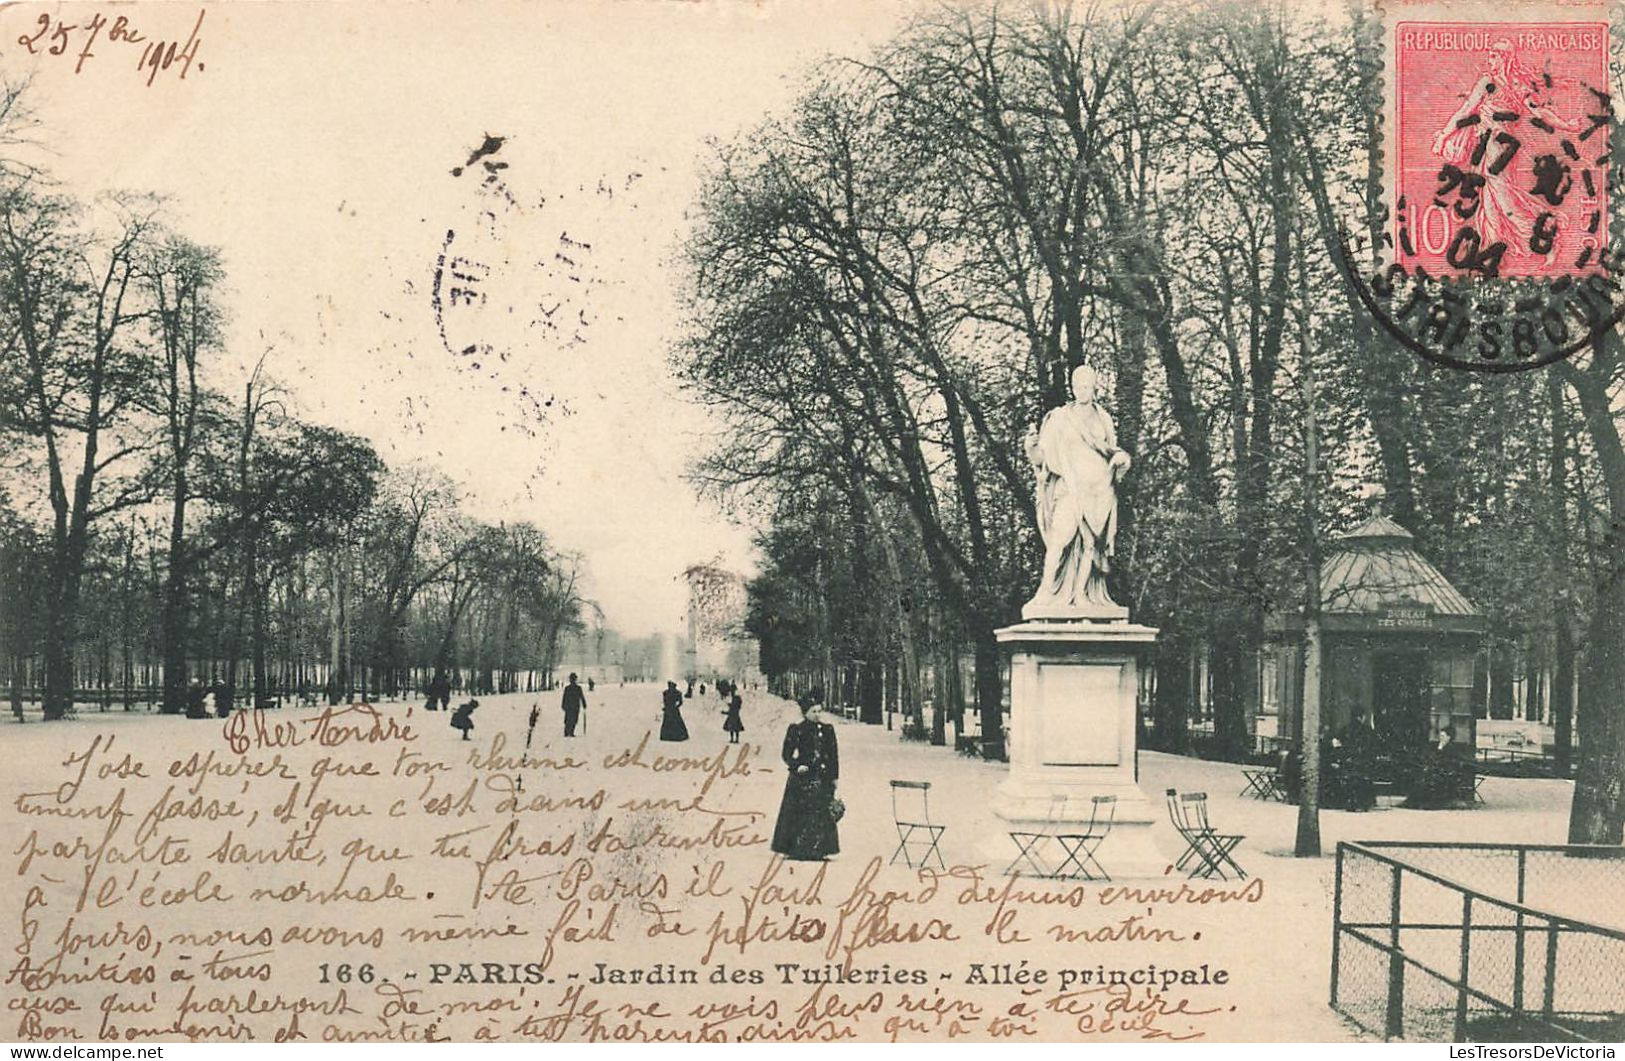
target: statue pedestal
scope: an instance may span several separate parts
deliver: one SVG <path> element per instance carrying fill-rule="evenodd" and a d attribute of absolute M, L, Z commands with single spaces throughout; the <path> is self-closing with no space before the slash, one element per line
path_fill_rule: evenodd
<path fill-rule="evenodd" d="M 1010 774 L 997 788 L 992 808 L 1011 830 L 1050 828 L 1058 795 L 1067 797 L 1057 832 L 1089 823 L 1093 796 L 1117 796 L 1114 826 L 1095 854 L 1111 879 L 1162 877 L 1170 860 L 1153 843 L 1152 825 L 1166 815 L 1138 788 L 1136 706 L 1141 653 L 1157 638 L 1155 629 L 1126 622 L 1040 621 L 1000 628 L 995 636 L 1011 653 Z M 1015 854 L 1015 847 L 1003 836 L 989 844 L 989 853 L 1003 852 L 1004 866 Z"/>

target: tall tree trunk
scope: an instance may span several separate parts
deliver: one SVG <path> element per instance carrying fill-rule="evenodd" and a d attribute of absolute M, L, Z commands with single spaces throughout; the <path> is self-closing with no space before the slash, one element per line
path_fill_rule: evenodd
<path fill-rule="evenodd" d="M 187 671 L 185 658 L 187 618 L 187 555 L 185 537 L 187 490 L 187 476 L 184 470 L 176 470 L 168 546 L 168 573 L 165 585 L 161 622 L 161 635 L 163 647 L 163 697 L 161 711 L 165 714 L 178 714 L 184 709 L 187 685 Z"/>
<path fill-rule="evenodd" d="M 59 538 L 51 585 L 52 593 L 47 605 L 46 637 L 44 646 L 45 684 L 42 706 L 44 720 L 60 720 L 73 708 L 75 687 L 75 657 L 79 635 L 79 615 L 81 588 L 88 541 L 88 515 L 91 503 L 89 469 L 93 467 L 95 447 L 93 439 L 87 445 L 86 472 L 76 478 L 73 507 L 66 523 L 66 535 Z"/>
<path fill-rule="evenodd" d="M 1250 666 L 1250 653 L 1256 651 L 1239 631 L 1220 632 L 1210 645 L 1209 665 L 1212 678 L 1212 704 L 1216 752 L 1222 757 L 1230 758 L 1242 756 L 1246 749 L 1247 672 Z"/>
<path fill-rule="evenodd" d="M 1613 574 L 1599 587 L 1588 637 L 1576 722 L 1580 746 L 1569 828 L 1570 843 L 1620 844 L 1625 837 L 1625 664 L 1620 657 L 1625 654 L 1625 567 L 1616 567 Z M 1625 539 L 1618 524 L 1609 536 L 1615 556 L 1625 556 Z"/>
<path fill-rule="evenodd" d="M 1554 728 L 1554 754 L 1560 776 L 1568 776 L 1573 743 L 1573 703 L 1576 652 L 1570 614 L 1571 594 L 1567 585 L 1571 561 L 1568 553 L 1569 529 L 1567 517 L 1568 495 L 1568 418 L 1561 381 L 1556 371 L 1547 375 L 1551 439 L 1551 453 L 1547 501 L 1552 507 L 1552 573 L 1554 628 L 1554 665 L 1549 702 L 1550 720 Z"/>
<path fill-rule="evenodd" d="M 1491 642 L 1491 664 L 1489 670 L 1490 686 L 1488 714 L 1491 719 L 1506 720 L 1514 718 L 1513 690 L 1514 663 L 1511 644 L 1497 639 Z"/>
<path fill-rule="evenodd" d="M 343 658 L 344 601 L 341 572 L 340 550 L 335 550 L 331 563 L 331 599 L 329 613 L 329 634 L 328 668 L 326 692 L 328 702 L 331 706 L 339 703 L 343 687 L 345 664 Z"/>
<path fill-rule="evenodd" d="M 1576 649 L 1566 602 L 1559 601 L 1554 624 L 1554 652 L 1555 660 L 1550 699 L 1551 720 L 1554 730 L 1554 755 L 1560 775 L 1568 776 L 1572 764 Z"/>
<path fill-rule="evenodd" d="M 906 605 L 906 588 L 896 546 L 891 533 L 882 520 L 867 482 L 860 476 L 855 478 L 858 495 L 869 516 L 870 523 L 875 527 L 891 585 L 899 649 L 901 654 L 899 699 L 901 711 L 905 718 L 918 717 L 920 706 L 920 671 L 913 610 Z M 882 721 L 878 715 L 873 721 Z"/>
<path fill-rule="evenodd" d="M 249 587 L 252 620 L 251 653 L 253 706 L 259 707 L 269 696 L 267 668 L 267 628 L 266 618 L 268 588 L 260 584 L 257 574 L 257 548 L 250 555 L 256 574 Z"/>
<path fill-rule="evenodd" d="M 985 758 L 1005 759 L 1004 734 L 1002 723 L 1003 691 L 1002 653 L 992 627 L 983 625 L 976 630 L 974 642 L 976 697 L 982 724 L 982 751 Z M 995 723 L 990 727 L 987 721 L 991 710 Z"/>
<path fill-rule="evenodd" d="M 44 667 L 44 685 L 42 697 L 43 719 L 55 720 L 64 718 L 73 705 L 74 683 L 74 653 L 78 638 L 79 576 L 70 561 L 60 560 L 48 602 L 42 651 Z"/>
<path fill-rule="evenodd" d="M 1156 746 L 1165 752 L 1182 753 L 1188 749 L 1188 724 L 1194 700 L 1190 643 L 1173 631 L 1166 631 L 1164 639 L 1158 644 L 1155 664 L 1156 678 L 1153 706 Z"/>
<path fill-rule="evenodd" d="M 1130 454 L 1139 455 L 1143 429 L 1146 356 L 1145 322 L 1138 314 L 1123 312 L 1121 349 L 1114 382 L 1114 406 L 1119 446 Z M 1117 550 L 1120 555 L 1137 556 L 1138 477 L 1131 475 L 1119 484 L 1117 522 Z M 1108 586 L 1116 600 L 1132 607 L 1137 589 L 1131 564 L 1115 564 L 1108 578 Z"/>
<path fill-rule="evenodd" d="M 1576 715 L 1579 752 L 1568 837 L 1571 843 L 1619 844 L 1625 837 L 1625 446 L 1610 404 L 1607 380 L 1621 343 L 1611 331 L 1597 345 L 1589 371 L 1564 362 L 1555 367 L 1576 393 L 1607 489 L 1610 524 L 1602 550 L 1602 580 L 1597 587 L 1588 634 Z"/>
<path fill-rule="evenodd" d="M 991 658 L 986 654 L 984 642 L 993 639 L 993 630 L 1005 616 L 998 614 L 1001 602 L 994 584 L 991 555 L 987 538 L 982 507 L 962 420 L 960 404 L 956 390 L 945 380 L 940 388 L 944 401 L 956 479 L 972 548 L 974 600 L 968 620 L 974 629 L 976 666 L 975 687 L 976 704 L 983 740 L 1002 744 L 1002 694 L 996 642 Z M 954 688 L 958 691 L 960 683 L 956 658 L 954 672 Z"/>
<path fill-rule="evenodd" d="M 955 640 L 944 628 L 937 640 L 937 660 L 940 677 L 931 720 L 930 743 L 935 746 L 946 745 L 946 725 L 949 717 L 963 718 L 963 690 Z"/>

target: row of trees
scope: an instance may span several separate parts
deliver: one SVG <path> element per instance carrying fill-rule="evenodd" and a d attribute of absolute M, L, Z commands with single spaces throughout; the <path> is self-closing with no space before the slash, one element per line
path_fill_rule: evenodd
<path fill-rule="evenodd" d="M 123 690 L 125 702 L 152 684 L 166 713 L 183 710 L 192 680 L 208 679 L 225 703 L 321 690 L 334 702 L 359 690 L 388 695 L 455 668 L 481 689 L 514 688 L 524 672 L 549 670 L 564 636 L 585 622 L 577 559 L 558 555 L 533 525 L 490 526 L 469 516 L 454 484 L 425 466 L 389 468 L 365 439 L 299 418 L 261 353 L 236 384 L 212 385 L 233 375 L 225 325 L 224 270 L 218 250 L 191 241 L 165 220 L 164 205 L 146 196 L 107 196 L 88 203 L 65 194 L 36 169 L 0 164 L 0 450 L 9 455 L 0 491 L 0 640 L 13 689 L 39 688 L 47 720 L 63 717 L 86 686 Z M 0 116 L 11 145 L 24 117 L 15 88 Z"/>
<path fill-rule="evenodd" d="M 1346 241 L 1375 247 L 1381 238 L 1380 49 L 1364 14 L 1332 26 L 1261 6 L 1105 8 L 1064 3 L 1017 10 L 945 10 L 914 22 L 872 60 L 829 63 L 790 112 L 716 151 L 686 254 L 693 325 L 672 361 L 693 394 L 714 407 L 729 429 L 695 474 L 730 503 L 755 508 L 765 524 L 763 573 L 752 587 L 752 621 L 769 675 L 877 660 L 900 673 L 904 707 L 940 741 L 944 720 L 919 718 L 922 668 L 947 676 L 933 699 L 951 710 L 961 653 L 974 656 L 972 692 L 983 734 L 998 735 L 1000 694 L 995 628 L 1015 619 L 1039 563 L 1032 475 L 1021 441 L 1044 411 L 1064 401 L 1069 367 L 1088 361 L 1109 377 L 1120 442 L 1137 460 L 1122 490 L 1114 593 L 1141 621 L 1161 628 L 1154 713 L 1157 733 L 1177 742 L 1195 701 L 1193 658 L 1207 659 L 1217 741 L 1232 752 L 1243 747 L 1267 613 L 1302 606 L 1307 527 L 1341 530 L 1368 513 L 1369 483 L 1383 486 L 1391 515 L 1418 534 L 1419 546 L 1490 617 L 1494 662 L 1524 657 L 1553 672 L 1553 716 L 1566 723 L 1577 683 L 1583 750 L 1571 829 L 1578 840 L 1620 839 L 1625 759 L 1625 540 L 1625 456 L 1613 407 L 1622 367 L 1617 334 L 1552 370 L 1488 377 L 1432 367 L 1391 344 L 1355 298 L 1341 254 Z M 1305 401 L 1317 403 L 1318 480 L 1305 491 Z"/>

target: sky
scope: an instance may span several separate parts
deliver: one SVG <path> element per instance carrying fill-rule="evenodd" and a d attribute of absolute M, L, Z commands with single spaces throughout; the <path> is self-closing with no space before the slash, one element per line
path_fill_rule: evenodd
<path fill-rule="evenodd" d="M 27 74 L 52 176 L 83 197 L 118 188 L 163 194 L 171 224 L 193 240 L 222 250 L 230 337 L 210 382 L 235 395 L 259 355 L 301 415 L 369 437 L 391 464 L 429 461 L 467 489 L 467 510 L 486 520 L 530 520 L 586 561 L 588 590 L 610 625 L 632 636 L 680 629 L 686 601 L 681 570 L 702 561 L 750 572 L 752 535 L 695 497 L 682 474 L 717 425 L 682 397 L 666 363 L 681 322 L 676 248 L 687 227 L 709 138 L 732 139 L 791 102 L 811 66 L 829 54 L 862 55 L 896 30 L 906 9 L 882 2 L 616 2 L 452 3 L 20 4 L 0 7 L 0 71 Z M 151 43 L 173 40 L 192 57 L 150 74 L 139 63 Z M 113 41 L 109 27 L 119 15 L 146 41 Z M 78 58 L 97 14 L 106 19 L 82 64 Z M 62 56 L 45 52 L 59 26 L 68 26 Z M 18 37 L 48 30 L 31 56 Z"/>

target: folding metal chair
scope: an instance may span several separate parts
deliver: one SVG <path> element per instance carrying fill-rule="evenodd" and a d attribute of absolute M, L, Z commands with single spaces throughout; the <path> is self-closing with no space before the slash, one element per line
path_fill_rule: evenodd
<path fill-rule="evenodd" d="M 932 783 L 921 781 L 892 780 L 890 784 L 894 820 L 899 836 L 899 844 L 890 861 L 893 865 L 900 856 L 910 868 L 918 868 L 925 865 L 932 856 L 936 857 L 940 868 L 946 869 L 938 844 L 947 826 L 931 823 L 927 798 Z M 906 809 L 899 805 L 899 793 L 909 805 Z M 913 849 L 922 849 L 916 863 Z"/>
<path fill-rule="evenodd" d="M 1035 875 L 1042 877 L 1057 876 L 1056 870 L 1047 864 L 1043 850 L 1046 841 L 1058 839 L 1058 833 L 1065 816 L 1065 810 L 1068 799 L 1064 793 L 1052 794 L 1048 817 L 1042 829 L 1012 830 L 1007 833 L 1019 852 L 1005 870 L 1006 875 L 1018 874 L 1023 864 L 1031 868 Z"/>
<path fill-rule="evenodd" d="M 1062 833 L 1056 837 L 1067 856 L 1056 869 L 1055 876 L 1070 879 L 1081 878 L 1092 881 L 1109 881 L 1110 877 L 1095 857 L 1095 852 L 1111 830 L 1115 819 L 1116 796 L 1094 796 L 1092 800 L 1091 819 L 1084 833 Z M 1076 872 L 1068 874 L 1068 867 L 1076 867 Z"/>
<path fill-rule="evenodd" d="M 1213 829 L 1208 819 L 1206 793 L 1196 792 L 1181 795 L 1171 787 L 1166 793 L 1172 823 L 1187 844 L 1187 849 L 1175 864 L 1175 868 L 1188 872 L 1191 877 L 1230 879 L 1229 874 L 1232 870 L 1239 880 L 1247 875 L 1231 853 L 1245 836 L 1237 834 L 1222 834 Z"/>
<path fill-rule="evenodd" d="M 1242 772 L 1246 783 L 1238 795 L 1243 797 L 1250 796 L 1263 800 L 1273 799 L 1276 795 L 1277 773 L 1275 767 L 1244 768 Z"/>

